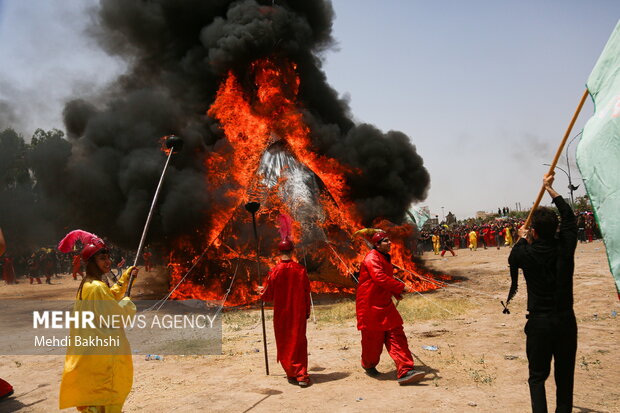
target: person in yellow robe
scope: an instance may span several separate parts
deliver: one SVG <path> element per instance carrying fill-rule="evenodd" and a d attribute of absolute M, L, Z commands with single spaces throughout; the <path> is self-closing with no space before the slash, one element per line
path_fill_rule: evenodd
<path fill-rule="evenodd" d="M 507 226 L 505 229 L 505 245 L 507 245 L 510 247 L 514 246 L 513 245 L 512 229 L 511 226 Z"/>
<path fill-rule="evenodd" d="M 470 250 L 474 250 L 474 252 L 477 248 L 477 235 L 476 231 L 472 229 L 472 230 L 473 231 L 469 232 L 469 246 L 468 246 Z"/>
<path fill-rule="evenodd" d="M 431 238 L 433 247 L 433 250 L 435 255 L 439 255 L 440 251 L 440 238 L 437 232 L 434 232 Z"/>
<path fill-rule="evenodd" d="M 108 249 L 102 240 L 94 235 L 78 229 L 68 234 L 59 245 L 59 251 L 66 252 L 71 251 L 77 239 L 81 240 L 84 246 L 81 255 L 86 267 L 86 274 L 78 289 L 74 312 L 88 311 L 94 313 L 93 326 L 85 325 L 72 325 L 70 331 L 70 345 L 68 345 L 60 389 L 59 404 L 60 409 L 76 407 L 79 412 L 88 413 L 121 413 L 123 405 L 132 387 L 133 375 L 133 366 L 130 346 L 121 323 L 117 325 L 106 325 L 101 322 L 102 317 L 109 320 L 113 317 L 133 317 L 137 309 L 129 297 L 123 298 L 131 273 L 137 274 L 137 267 L 129 267 L 114 286 L 110 287 L 102 280 L 102 276 L 110 271 L 112 265 Z M 92 345 L 83 346 L 84 340 Z"/>

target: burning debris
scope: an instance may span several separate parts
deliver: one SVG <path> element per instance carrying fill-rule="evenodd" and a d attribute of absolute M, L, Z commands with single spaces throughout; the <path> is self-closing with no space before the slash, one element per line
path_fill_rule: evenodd
<path fill-rule="evenodd" d="M 277 235 L 276 217 L 283 213 L 293 216 L 299 257 L 307 266 L 313 280 L 337 282 L 340 287 L 320 286 L 324 291 L 353 285 L 350 276 L 355 274 L 366 247 L 363 241 L 350 238 L 357 229 L 386 219 L 395 239 L 394 263 L 415 271 L 406 242 L 412 238 L 412 228 L 400 225 L 410 203 L 424 199 L 431 179 L 409 138 L 400 132 L 383 133 L 368 124 L 354 125 L 347 105 L 327 83 L 319 55 L 332 44 L 331 29 L 333 11 L 328 1 L 194 1 L 158 0 L 152 1 L 102 0 L 93 32 L 103 48 L 130 61 L 129 70 L 106 95 L 73 100 L 66 105 L 64 115 L 72 152 L 47 160 L 49 170 L 64 177 L 62 185 L 48 183 L 44 189 L 48 199 L 75 213 L 73 224 L 108 235 L 111 240 L 127 247 L 136 243 L 162 165 L 157 138 L 174 133 L 183 136 L 187 149 L 174 161 L 161 193 L 161 205 L 149 237 L 164 244 L 169 252 L 172 286 L 195 264 L 193 272 L 174 294 L 176 298 L 220 298 L 235 268 L 245 274 L 244 285 L 237 285 L 229 300 L 243 304 L 259 280 L 251 275 L 257 257 L 252 245 L 251 222 L 243 206 L 252 200 L 262 205 L 256 216 L 260 232 L 259 256 L 266 271 Z M 417 282 L 421 289 L 432 287 Z"/>

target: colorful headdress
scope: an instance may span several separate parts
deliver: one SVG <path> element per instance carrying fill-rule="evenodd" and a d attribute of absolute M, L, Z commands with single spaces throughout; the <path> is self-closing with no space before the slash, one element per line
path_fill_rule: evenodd
<path fill-rule="evenodd" d="M 64 253 L 67 253 L 72 251 L 78 239 L 82 244 L 83 248 L 81 252 L 81 257 L 84 262 L 86 262 L 98 252 L 106 247 L 106 246 L 103 240 L 94 234 L 81 230 L 75 230 L 68 233 L 58 244 L 58 250 Z"/>
<path fill-rule="evenodd" d="M 278 250 L 282 252 L 286 252 L 290 251 L 294 249 L 294 245 L 290 238 L 292 231 L 292 219 L 289 215 L 285 214 L 280 214 L 278 218 L 279 222 L 279 231 L 281 239 L 278 245 Z"/>
<path fill-rule="evenodd" d="M 372 228 L 366 228 L 357 231 L 352 235 L 361 235 L 373 245 L 377 245 L 384 239 L 388 237 L 388 234 L 384 230 Z"/>

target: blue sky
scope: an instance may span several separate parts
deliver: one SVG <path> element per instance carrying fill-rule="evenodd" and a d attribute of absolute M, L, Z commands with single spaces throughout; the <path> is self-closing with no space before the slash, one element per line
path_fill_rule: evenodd
<path fill-rule="evenodd" d="M 429 205 L 433 214 L 452 211 L 460 218 L 473 215 L 477 210 L 496 211 L 498 207 L 531 206 L 540 188 L 541 178 L 548 168 L 542 165 L 551 161 L 581 97 L 589 74 L 620 16 L 620 2 L 608 1 L 403 1 L 335 0 L 334 37 L 339 41 L 339 50 L 325 55 L 325 68 L 330 83 L 341 93 L 349 96 L 352 112 L 358 121 L 372 123 L 384 130 L 400 130 L 408 134 L 424 159 L 432 178 L 428 199 L 421 205 Z M 592 112 L 592 103 L 588 101 L 573 132 L 577 134 Z M 568 179 L 559 171 L 556 186 L 561 194 L 568 197 Z M 575 141 L 570 148 L 570 158 L 574 164 Z M 585 194 L 581 186 L 575 195 Z M 564 157 L 559 166 L 566 168 Z"/>
<path fill-rule="evenodd" d="M 334 0 L 335 18 L 333 34 L 339 45 L 323 55 L 328 81 L 341 95 L 348 96 L 355 121 L 374 124 L 383 130 L 399 130 L 405 132 L 416 146 L 431 174 L 431 187 L 426 202 L 433 214 L 452 211 L 460 218 L 474 215 L 477 210 L 493 211 L 504 206 L 514 208 L 517 201 L 525 208 L 533 203 L 540 187 L 541 178 L 548 168 L 541 164 L 550 162 L 582 94 L 589 74 L 620 16 L 620 2 L 608 0 L 576 1 L 496 1 Z M 0 0 L 0 98 L 13 101 L 20 123 L 17 128 L 28 137 L 37 127 L 62 129 L 61 114 L 63 101 L 67 98 L 105 88 L 123 69 L 122 63 L 107 56 L 81 33 L 91 22 L 85 11 L 96 2 L 92 0 Z M 577 133 L 593 111 L 589 101 L 572 134 Z M 558 171 L 557 190 L 568 197 L 566 176 Z M 574 163 L 575 142 L 571 147 L 571 159 Z M 581 186 L 576 195 L 584 194 Z"/>

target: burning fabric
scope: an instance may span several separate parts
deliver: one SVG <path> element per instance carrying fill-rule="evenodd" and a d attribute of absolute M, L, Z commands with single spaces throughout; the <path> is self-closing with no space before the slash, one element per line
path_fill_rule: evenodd
<path fill-rule="evenodd" d="M 409 137 L 399 132 L 384 133 L 367 124 L 353 124 L 347 103 L 326 83 L 319 55 L 331 45 L 332 5 L 327 1 L 243 1 L 102 0 L 93 32 L 103 48 L 130 61 L 128 71 L 106 95 L 74 100 L 65 105 L 64 117 L 72 149 L 46 158 L 45 168 L 68 183 L 59 188 L 56 182 L 40 182 L 49 197 L 68 211 L 78 211 L 69 225 L 86 227 L 122 245 L 135 245 L 162 162 L 156 139 L 174 133 L 184 138 L 187 149 L 175 159 L 161 193 L 161 207 L 148 237 L 164 245 L 169 254 L 172 285 L 176 284 L 191 266 L 196 266 L 188 278 L 175 292 L 174 298 L 220 298 L 235 268 L 240 269 L 244 283 L 231 294 L 230 301 L 244 304 L 259 280 L 255 272 L 257 256 L 272 257 L 277 239 L 276 217 L 285 213 L 293 218 L 293 238 L 312 279 L 339 283 L 337 288 L 321 284 L 322 290 L 349 288 L 367 248 L 363 240 L 351 238 L 355 231 L 365 226 L 379 226 L 389 232 L 394 241 L 393 262 L 415 272 L 411 257 L 412 227 L 400 226 L 411 203 L 424 199 L 431 180 Z M 242 207 L 249 201 L 262 205 L 255 218 L 261 234 L 258 251 L 252 245 L 251 218 Z M 270 262 L 260 257 L 265 270 Z M 420 289 L 432 287 L 417 281 Z"/>

